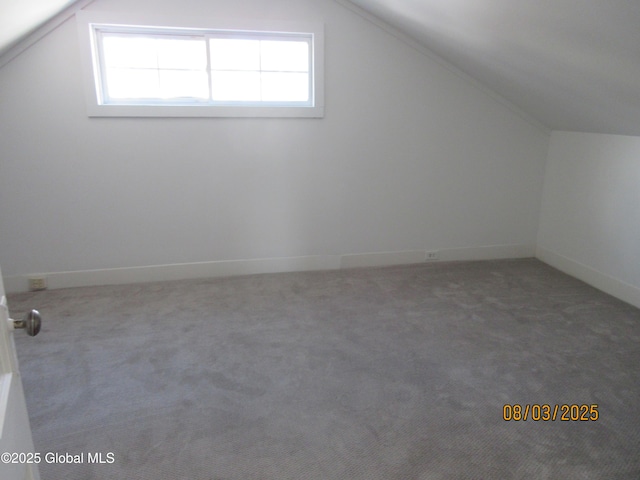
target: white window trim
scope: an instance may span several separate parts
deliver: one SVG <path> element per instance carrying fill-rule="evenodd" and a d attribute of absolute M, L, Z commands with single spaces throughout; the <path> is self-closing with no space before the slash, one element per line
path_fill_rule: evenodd
<path fill-rule="evenodd" d="M 204 24 L 202 20 L 195 20 L 156 18 L 145 14 L 143 18 L 130 15 L 80 11 L 76 15 L 77 20 L 86 98 L 87 112 L 89 117 L 269 117 L 302 118 L 322 118 L 324 114 L 324 25 L 320 22 L 281 22 L 242 20 L 218 20 Z M 314 104 L 310 106 L 227 106 L 205 105 L 124 105 L 101 104 L 97 90 L 99 71 L 94 62 L 94 54 L 95 45 L 93 25 L 121 25 L 147 27 L 178 28 L 189 28 L 207 30 L 233 30 L 263 32 L 294 32 L 309 33 L 313 35 L 313 86 Z"/>

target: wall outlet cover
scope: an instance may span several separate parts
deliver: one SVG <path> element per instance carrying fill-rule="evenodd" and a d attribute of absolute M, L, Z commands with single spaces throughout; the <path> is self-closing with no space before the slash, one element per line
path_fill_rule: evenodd
<path fill-rule="evenodd" d="M 29 277 L 28 281 L 29 283 L 29 290 L 32 291 L 36 291 L 43 290 L 47 289 L 47 284 L 46 277 Z"/>

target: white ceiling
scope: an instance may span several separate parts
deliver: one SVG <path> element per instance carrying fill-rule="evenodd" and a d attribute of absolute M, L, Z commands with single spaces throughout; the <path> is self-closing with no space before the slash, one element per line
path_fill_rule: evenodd
<path fill-rule="evenodd" d="M 354 4 L 396 27 L 438 55 L 498 93 L 551 129 L 632 135 L 640 136 L 640 0 L 349 0 Z M 75 2 L 71 0 L 0 0 L 0 55 L 16 41 L 56 14 Z"/>
<path fill-rule="evenodd" d="M 633 135 L 640 136 L 640 0 L 350 0 L 355 4 L 404 31 L 429 49 L 515 104 L 551 129 Z"/>
<path fill-rule="evenodd" d="M 75 2 L 75 0 L 0 0 L 0 55 L 10 48 L 13 44 L 33 31 L 67 7 Z"/>

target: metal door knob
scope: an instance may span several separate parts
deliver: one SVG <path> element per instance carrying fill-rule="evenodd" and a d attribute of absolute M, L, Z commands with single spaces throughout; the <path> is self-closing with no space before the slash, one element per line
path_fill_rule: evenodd
<path fill-rule="evenodd" d="M 34 336 L 38 334 L 41 328 L 42 320 L 40 313 L 34 309 L 29 312 L 24 316 L 23 320 L 14 320 L 13 323 L 15 329 L 25 329 L 27 334 L 30 336 Z"/>

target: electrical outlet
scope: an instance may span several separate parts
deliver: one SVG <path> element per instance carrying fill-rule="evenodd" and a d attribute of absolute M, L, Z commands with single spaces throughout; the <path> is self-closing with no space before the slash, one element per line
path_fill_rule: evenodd
<path fill-rule="evenodd" d="M 36 291 L 43 290 L 47 289 L 47 284 L 46 277 L 42 276 L 40 277 L 29 277 L 28 281 L 29 285 L 29 290 L 32 291 Z"/>
<path fill-rule="evenodd" d="M 438 251 L 430 251 L 426 252 L 425 261 L 427 262 L 436 261 L 440 258 L 439 257 Z"/>

